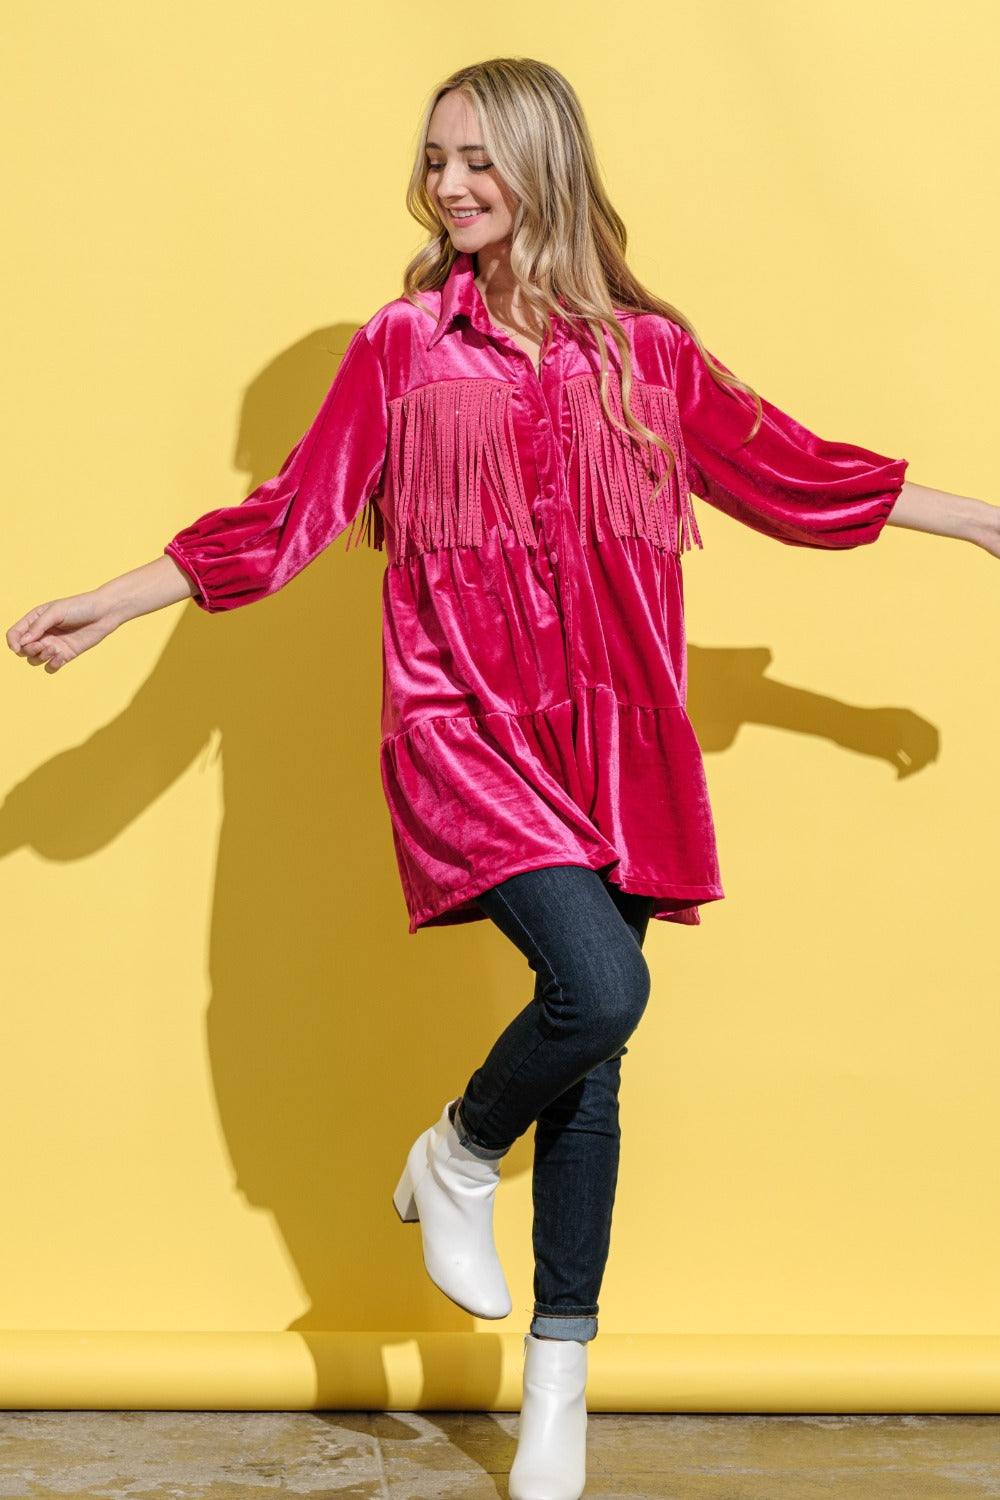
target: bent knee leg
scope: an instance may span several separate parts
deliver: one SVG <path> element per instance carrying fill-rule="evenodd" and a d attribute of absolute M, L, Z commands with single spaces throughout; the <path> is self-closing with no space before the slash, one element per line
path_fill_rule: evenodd
<path fill-rule="evenodd" d="M 639 942 L 595 870 L 577 866 L 553 866 L 510 877 L 477 898 L 484 910 L 527 957 L 537 976 L 535 1003 L 540 1007 L 549 1033 L 594 1038 L 584 1046 L 592 1066 L 619 1052 L 640 1021 L 650 993 L 650 973 Z"/>
<path fill-rule="evenodd" d="M 623 941 L 604 947 L 598 959 L 593 956 L 581 967 L 576 980 L 577 991 L 576 998 L 588 1035 L 593 1038 L 595 1061 L 604 1061 L 622 1050 L 641 1020 L 648 1002 L 651 986 L 650 972 L 644 954 L 628 934 Z"/>

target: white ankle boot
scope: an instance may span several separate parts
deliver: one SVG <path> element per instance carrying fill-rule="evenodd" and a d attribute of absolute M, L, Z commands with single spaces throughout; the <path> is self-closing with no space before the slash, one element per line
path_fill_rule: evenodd
<path fill-rule="evenodd" d="M 499 1179 L 499 1161 L 484 1160 L 462 1147 L 449 1117 L 449 1104 L 436 1124 L 418 1138 L 408 1154 L 406 1167 L 393 1196 L 394 1206 L 403 1222 L 421 1222 L 424 1264 L 433 1283 L 460 1307 L 478 1317 L 495 1319 L 507 1316 L 511 1310 L 511 1299 L 493 1240 L 493 1203 Z"/>
<path fill-rule="evenodd" d="M 540 1340 L 530 1335 L 526 1336 L 522 1407 L 518 1435 L 518 1445 L 509 1480 L 509 1500 L 580 1500 L 586 1480 L 586 1412 L 587 1343 L 570 1340 Z"/>

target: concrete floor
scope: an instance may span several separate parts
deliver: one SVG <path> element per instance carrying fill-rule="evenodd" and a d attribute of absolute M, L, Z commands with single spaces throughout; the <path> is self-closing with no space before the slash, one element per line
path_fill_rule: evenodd
<path fill-rule="evenodd" d="M 463 1500 L 507 1500 L 507 1475 L 515 1447 L 517 1416 L 504 1414 L 301 1412 L 9 1412 L 0 1413 L 0 1497 L 125 1497 L 142 1500 L 265 1500 L 270 1493 L 313 1500 L 429 1500 L 433 1497 L 459 1497 Z M 972 1500 L 1000 1496 L 1000 1417 L 977 1415 L 766 1415 L 593 1415 L 590 1419 L 588 1500 L 828 1500 Z"/>

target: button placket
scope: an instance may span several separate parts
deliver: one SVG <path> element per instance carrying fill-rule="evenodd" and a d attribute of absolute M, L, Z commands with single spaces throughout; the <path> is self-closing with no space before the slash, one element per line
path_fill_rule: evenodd
<path fill-rule="evenodd" d="M 578 675 L 578 653 L 574 640 L 575 626 L 573 569 L 571 565 L 561 565 L 561 559 L 569 561 L 572 556 L 571 545 L 567 546 L 567 526 L 570 510 L 563 445 L 561 415 L 564 387 L 563 364 L 564 352 L 561 346 L 554 345 L 551 363 L 546 367 L 542 390 L 545 412 L 544 426 L 546 430 L 549 472 L 540 477 L 540 498 L 549 523 L 545 529 L 548 559 L 553 574 L 558 576 L 558 589 L 564 615 L 564 648 L 568 681 L 572 686 Z"/>

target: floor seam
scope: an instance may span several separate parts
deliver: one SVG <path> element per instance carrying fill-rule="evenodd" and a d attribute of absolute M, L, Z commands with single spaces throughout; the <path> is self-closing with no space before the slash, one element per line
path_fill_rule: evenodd
<path fill-rule="evenodd" d="M 379 1473 L 378 1477 L 381 1488 L 382 1500 L 391 1500 L 385 1458 L 382 1448 L 381 1440 L 376 1429 L 376 1419 L 377 1413 L 371 1412 L 367 1414 L 372 1425 L 372 1433 L 375 1439 L 376 1455 L 378 1462 Z"/>

